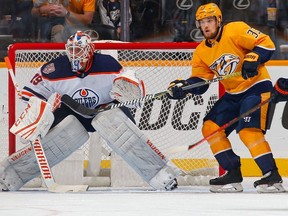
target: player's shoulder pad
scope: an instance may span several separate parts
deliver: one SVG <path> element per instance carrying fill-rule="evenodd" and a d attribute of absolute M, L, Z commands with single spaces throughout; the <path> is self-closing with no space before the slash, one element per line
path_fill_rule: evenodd
<path fill-rule="evenodd" d="M 225 26 L 227 26 L 229 28 L 234 28 L 236 30 L 235 28 L 238 27 L 247 27 L 248 25 L 248 24 L 242 21 L 232 21 L 234 22 L 230 22 L 224 25 Z"/>
<path fill-rule="evenodd" d="M 113 73 L 118 72 L 121 70 L 122 70 L 122 65 L 114 58 L 110 55 L 95 53 L 94 55 L 93 64 L 90 70 L 92 72 L 104 72 L 109 73 L 109 72 Z"/>
<path fill-rule="evenodd" d="M 65 55 L 61 56 L 60 56 L 44 64 L 41 68 L 41 73 L 43 78 L 52 79 L 62 78 L 66 77 L 75 76 L 75 75 L 71 70 L 71 65 L 67 56 Z"/>

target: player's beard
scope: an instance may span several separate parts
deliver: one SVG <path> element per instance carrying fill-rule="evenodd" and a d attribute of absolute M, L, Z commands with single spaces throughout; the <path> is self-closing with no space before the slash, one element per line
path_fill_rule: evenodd
<path fill-rule="evenodd" d="M 207 34 L 207 32 L 203 32 L 205 38 L 209 40 L 214 39 L 216 38 L 219 31 L 219 28 L 218 28 L 213 32 L 209 31 Z"/>

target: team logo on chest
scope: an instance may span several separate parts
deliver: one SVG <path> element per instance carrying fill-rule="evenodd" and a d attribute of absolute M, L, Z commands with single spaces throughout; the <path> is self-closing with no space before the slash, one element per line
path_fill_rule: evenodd
<path fill-rule="evenodd" d="M 225 54 L 221 56 L 221 57 L 214 61 L 214 62 L 210 67 L 210 69 L 217 73 L 220 76 L 224 76 L 232 73 L 236 70 L 238 63 L 239 65 L 240 59 L 239 57 L 232 54 Z"/>
<path fill-rule="evenodd" d="M 99 97 L 95 92 L 90 89 L 86 88 L 82 88 L 84 89 L 78 89 L 72 96 L 73 99 L 79 103 L 82 104 L 87 107 L 92 108 L 96 107 L 98 105 L 99 101 Z"/>

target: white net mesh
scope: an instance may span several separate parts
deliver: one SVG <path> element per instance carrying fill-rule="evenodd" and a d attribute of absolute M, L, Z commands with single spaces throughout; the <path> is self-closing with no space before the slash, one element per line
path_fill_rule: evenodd
<path fill-rule="evenodd" d="M 196 142 L 203 138 L 201 133 L 202 119 L 218 98 L 218 83 L 211 85 L 206 93 L 200 96 L 192 95 L 180 101 L 170 100 L 164 96 L 159 99 L 153 99 L 147 100 L 141 108 L 131 110 L 135 118 L 137 125 L 165 155 L 170 147 L 181 145 L 188 145 Z M 170 82 L 178 78 L 188 78 L 191 73 L 191 60 L 193 53 L 193 49 L 189 48 L 173 49 L 166 47 L 159 49 L 145 49 L 145 43 L 142 49 L 137 46 L 137 50 L 114 48 L 114 44 L 110 43 L 108 48 L 101 48 L 101 44 L 97 44 L 98 52 L 107 53 L 116 58 L 126 69 L 130 69 L 136 71 L 136 76 L 144 81 L 147 94 L 153 94 L 159 92 L 165 91 Z M 205 142 L 191 150 L 175 154 L 166 155 L 174 164 L 188 174 L 194 176 L 218 175 L 218 165 L 211 152 L 208 144 Z M 60 55 L 64 55 L 64 49 L 54 50 L 43 50 L 39 44 L 39 48 L 34 50 L 16 50 L 15 55 L 15 68 L 16 78 L 21 89 L 30 80 L 40 65 Z M 110 168 L 110 148 L 104 144 L 103 149 L 101 168 Z M 16 101 L 16 107 L 8 112 L 16 112 L 17 117 L 23 110 L 23 105 L 20 101 Z M 85 145 L 83 149 L 88 156 L 89 145 Z M 16 149 L 20 148 L 22 144 L 16 141 Z"/>

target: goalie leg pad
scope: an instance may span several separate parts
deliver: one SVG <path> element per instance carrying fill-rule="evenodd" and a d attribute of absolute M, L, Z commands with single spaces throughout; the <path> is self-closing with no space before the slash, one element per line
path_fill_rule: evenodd
<path fill-rule="evenodd" d="M 88 140 L 89 136 L 87 132 L 80 122 L 74 116 L 70 115 L 48 132 L 48 134 L 41 140 L 47 159 L 51 168 L 65 159 L 84 144 Z M 23 148 L 19 150 L 1 162 L 0 167 L 0 188 L 2 184 L 2 190 L 7 190 L 14 191 L 19 189 L 26 183 L 36 177 L 40 175 L 40 171 L 31 145 L 28 145 Z"/>
<path fill-rule="evenodd" d="M 159 190 L 163 189 L 167 190 L 166 186 L 170 184 L 179 174 L 174 172 L 173 168 L 168 169 L 167 161 L 165 157 L 139 129 L 132 122 L 119 108 L 99 113 L 92 121 L 92 125 L 100 135 L 115 152 L 119 155 L 152 187 Z M 169 170 L 172 172 L 159 172 L 164 169 L 165 170 Z M 157 176 L 154 180 L 151 179 Z M 161 181 L 158 180 L 161 176 Z"/>

